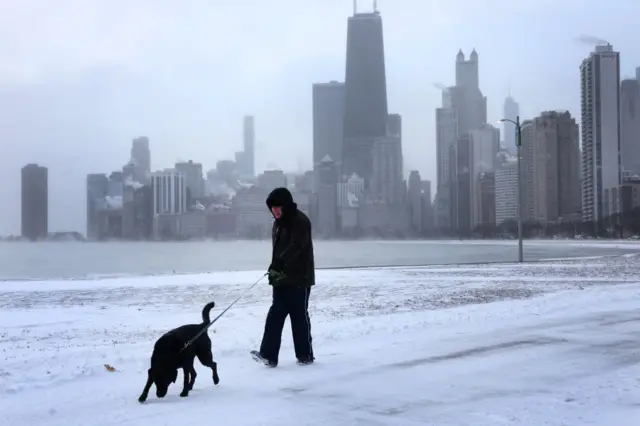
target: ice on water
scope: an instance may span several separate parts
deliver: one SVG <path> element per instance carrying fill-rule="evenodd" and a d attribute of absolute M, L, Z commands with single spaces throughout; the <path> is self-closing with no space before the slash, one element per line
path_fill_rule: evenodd
<path fill-rule="evenodd" d="M 259 344 L 270 293 L 266 284 L 255 289 L 209 330 L 222 383 L 214 387 L 206 368 L 195 363 L 200 374 L 189 398 L 179 398 L 181 376 L 164 400 L 157 400 L 153 391 L 145 405 L 136 402 L 144 383 L 153 342 L 165 331 L 179 325 L 198 321 L 202 305 L 214 299 L 219 313 L 261 274 L 248 272 L 85 281 L 3 283 L 0 292 L 0 425 L 138 425 L 401 425 L 636 425 L 640 415 L 640 257 L 625 257 L 540 264 L 318 271 L 318 285 L 313 289 L 311 307 L 317 365 L 296 367 L 289 328 L 285 329 L 280 367 L 270 370 L 253 362 L 247 352 Z M 115 372 L 106 371 L 104 363 L 117 368 Z"/>

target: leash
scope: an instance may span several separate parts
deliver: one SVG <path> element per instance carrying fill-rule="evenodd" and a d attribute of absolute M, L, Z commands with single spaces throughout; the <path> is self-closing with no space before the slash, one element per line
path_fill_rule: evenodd
<path fill-rule="evenodd" d="M 190 346 L 200 337 L 217 321 L 229 310 L 244 296 L 264 279 L 264 277 L 268 275 L 268 272 L 263 275 L 254 283 L 240 294 L 232 303 L 217 316 L 198 332 L 194 337 L 187 341 L 183 347 L 180 352 L 182 352 Z"/>

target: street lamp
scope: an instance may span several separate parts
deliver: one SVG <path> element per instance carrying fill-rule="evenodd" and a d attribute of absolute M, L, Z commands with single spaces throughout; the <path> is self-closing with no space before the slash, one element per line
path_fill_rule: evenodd
<path fill-rule="evenodd" d="M 518 215 L 517 219 L 518 233 L 518 262 L 523 263 L 523 233 L 522 229 L 523 225 L 523 196 L 521 172 L 521 156 L 522 132 L 519 115 L 517 116 L 515 121 L 504 118 L 498 121 L 499 123 L 510 122 L 516 126 L 516 137 L 517 159 L 517 185 L 518 207 Z"/>

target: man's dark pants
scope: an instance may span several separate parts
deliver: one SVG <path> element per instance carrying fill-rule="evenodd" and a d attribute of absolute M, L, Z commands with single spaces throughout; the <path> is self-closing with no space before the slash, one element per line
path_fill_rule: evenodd
<path fill-rule="evenodd" d="M 313 360 L 313 353 L 310 321 L 308 310 L 310 287 L 280 286 L 274 286 L 272 303 L 267 316 L 263 337 L 260 349 L 261 355 L 270 361 L 277 364 L 281 343 L 282 332 L 286 318 L 289 314 L 291 324 L 296 358 L 300 360 Z"/>

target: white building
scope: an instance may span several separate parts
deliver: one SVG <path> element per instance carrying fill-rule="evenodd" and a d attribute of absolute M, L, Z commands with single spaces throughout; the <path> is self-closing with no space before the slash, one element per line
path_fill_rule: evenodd
<path fill-rule="evenodd" d="M 339 208 L 346 207 L 356 207 L 363 199 L 365 183 L 364 179 L 354 174 L 345 182 L 339 183 L 337 193 L 338 198 L 337 203 Z"/>
<path fill-rule="evenodd" d="M 185 175 L 174 169 L 167 169 L 163 171 L 158 171 L 151 174 L 152 207 L 153 221 L 153 234 L 155 239 L 170 239 L 178 237 L 180 233 L 179 217 L 187 211 L 186 182 Z"/>
<path fill-rule="evenodd" d="M 151 174 L 151 181 L 153 197 L 153 216 L 168 214 L 175 215 L 184 213 L 187 209 L 186 190 L 186 180 L 184 174 L 174 169 L 167 169 L 163 171 L 158 171 Z"/>
<path fill-rule="evenodd" d="M 580 65 L 581 81 L 582 160 L 582 221 L 598 221 L 619 210 L 618 188 L 621 184 L 620 134 L 619 130 L 620 120 L 620 62 L 619 53 L 614 51 L 611 44 L 596 46 L 595 50 Z"/>
<path fill-rule="evenodd" d="M 517 163 L 514 161 L 509 161 L 502 164 L 502 166 L 496 170 L 495 175 L 496 225 L 499 225 L 508 220 L 517 220 L 518 214 L 518 180 Z"/>

